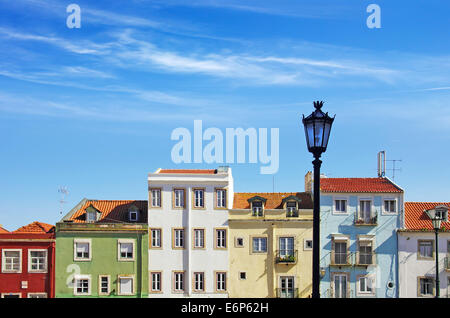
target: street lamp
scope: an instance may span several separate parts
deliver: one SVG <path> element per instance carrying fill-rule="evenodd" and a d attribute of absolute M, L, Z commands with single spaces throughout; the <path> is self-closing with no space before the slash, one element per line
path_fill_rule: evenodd
<path fill-rule="evenodd" d="M 438 235 L 444 215 L 448 212 L 448 207 L 443 205 L 438 206 L 434 209 L 426 210 L 425 212 L 431 220 L 435 233 L 435 246 L 436 276 L 435 283 L 436 285 L 436 298 L 439 298 L 440 294 L 440 289 L 439 270 L 438 239 Z"/>
<path fill-rule="evenodd" d="M 312 153 L 315 158 L 313 162 L 314 170 L 314 199 L 313 222 L 313 273 L 312 298 L 320 298 L 320 215 L 320 169 L 322 161 L 319 159 L 322 153 L 326 151 L 332 125 L 335 116 L 332 118 L 328 116 L 328 113 L 324 113 L 321 109 L 323 105 L 323 101 L 314 101 L 315 111 L 305 118 L 304 114 L 302 121 L 304 126 L 308 151 Z"/>

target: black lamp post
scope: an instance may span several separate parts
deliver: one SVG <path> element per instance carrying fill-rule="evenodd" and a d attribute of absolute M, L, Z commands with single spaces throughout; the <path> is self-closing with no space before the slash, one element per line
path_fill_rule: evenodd
<path fill-rule="evenodd" d="M 443 206 L 437 206 L 435 209 L 427 210 L 425 212 L 431 220 L 435 233 L 435 245 L 436 277 L 435 281 L 436 287 L 436 298 L 440 298 L 440 291 L 439 268 L 439 261 L 438 238 L 438 234 L 441 227 L 441 223 L 444 215 L 448 212 L 448 207 L 441 205 Z"/>
<path fill-rule="evenodd" d="M 322 161 L 319 159 L 322 153 L 326 151 L 332 125 L 334 118 L 329 117 L 328 113 L 324 113 L 321 109 L 323 105 L 323 101 L 315 101 L 313 106 L 317 109 L 311 114 L 305 118 L 304 115 L 302 120 L 305 130 L 306 139 L 308 150 L 313 154 L 314 158 L 313 164 L 314 166 L 314 190 L 313 233 L 313 275 L 312 298 L 320 298 L 320 169 Z"/>

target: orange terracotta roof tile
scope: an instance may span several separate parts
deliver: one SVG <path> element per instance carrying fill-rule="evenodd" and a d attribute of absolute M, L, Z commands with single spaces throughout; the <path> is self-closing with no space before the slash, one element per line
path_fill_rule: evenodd
<path fill-rule="evenodd" d="M 56 226 L 36 221 L 34 222 L 29 224 L 21 227 L 13 232 L 14 233 L 52 233 L 55 227 Z"/>
<path fill-rule="evenodd" d="M 0 227 L 0 233 L 9 233 L 9 231 L 8 231 L 1 226 Z"/>
<path fill-rule="evenodd" d="M 258 196 L 266 199 L 265 208 L 268 209 L 282 209 L 283 207 L 282 200 L 292 195 L 298 197 L 301 201 L 299 205 L 299 209 L 313 209 L 313 204 L 312 199 L 310 193 L 302 192 L 287 192 L 285 193 L 235 193 L 234 196 L 233 209 L 250 209 L 250 204 L 247 200 L 253 197 Z"/>
<path fill-rule="evenodd" d="M 424 211 L 432 209 L 439 205 L 444 205 L 450 207 L 450 202 L 405 202 L 405 230 L 418 230 L 416 231 L 424 230 L 433 230 L 432 222 Z M 446 231 L 450 231 L 450 221 L 448 222 L 442 222 L 441 229 L 445 227 Z"/>
<path fill-rule="evenodd" d="M 156 173 L 163 174 L 188 174 L 216 174 L 218 170 L 214 169 L 161 169 Z"/>
<path fill-rule="evenodd" d="M 129 222 L 128 217 L 129 208 L 134 205 L 141 211 L 140 216 L 138 222 L 143 223 L 147 223 L 148 202 L 144 200 L 85 200 L 84 204 L 82 204 L 80 208 L 71 215 L 69 219 L 76 223 L 85 223 L 86 211 L 87 208 L 92 205 L 95 209 L 102 213 L 101 214 L 97 222 L 109 223 L 122 222 Z"/>
<path fill-rule="evenodd" d="M 356 193 L 372 193 L 376 192 L 381 193 L 401 193 L 404 191 L 397 186 L 387 178 L 382 178 L 320 178 L 320 188 L 322 192 L 333 192 L 337 193 L 341 192 Z"/>

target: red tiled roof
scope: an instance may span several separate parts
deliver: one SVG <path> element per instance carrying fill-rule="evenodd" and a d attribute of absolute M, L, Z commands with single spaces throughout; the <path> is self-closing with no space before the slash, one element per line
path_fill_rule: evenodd
<path fill-rule="evenodd" d="M 404 191 L 386 178 L 320 178 L 320 188 L 322 192 L 333 192 L 340 193 L 338 192 L 365 193 L 371 193 L 375 192 L 382 193 L 401 193 Z"/>
<path fill-rule="evenodd" d="M 444 205 L 450 207 L 450 202 L 405 202 L 405 230 L 433 230 L 432 222 L 424 211 L 432 209 L 439 205 Z M 450 231 L 450 221 L 448 222 L 442 222 L 441 229 L 445 227 L 446 231 Z"/>
<path fill-rule="evenodd" d="M 76 223 L 85 223 L 86 208 L 92 205 L 96 209 L 101 212 L 98 222 L 108 223 L 123 222 L 129 222 L 128 216 L 129 208 L 134 205 L 141 211 L 140 216 L 138 222 L 143 223 L 147 223 L 147 218 L 148 202 L 143 200 L 86 200 L 79 209 L 72 214 L 69 219 Z"/>
<path fill-rule="evenodd" d="M 18 229 L 12 232 L 13 233 L 52 233 L 55 227 L 56 226 L 36 221 L 34 222 L 29 224 L 21 227 Z"/>
<path fill-rule="evenodd" d="M 297 197 L 302 200 L 299 205 L 299 209 L 313 209 L 313 204 L 312 199 L 310 194 L 305 192 L 291 192 L 287 193 L 234 193 L 233 209 L 250 209 L 250 205 L 247 199 L 257 196 L 267 199 L 267 200 L 264 206 L 267 209 L 279 209 L 283 208 L 282 200 L 292 195 Z"/>
<path fill-rule="evenodd" d="M 157 173 L 178 174 L 216 174 L 218 170 L 214 169 L 162 169 L 157 172 Z"/>

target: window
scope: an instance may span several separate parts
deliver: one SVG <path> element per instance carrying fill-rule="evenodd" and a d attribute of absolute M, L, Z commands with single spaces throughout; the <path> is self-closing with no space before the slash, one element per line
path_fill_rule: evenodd
<path fill-rule="evenodd" d="M 281 276 L 279 282 L 278 295 L 276 295 L 280 298 L 293 298 L 295 297 L 294 278 L 293 276 Z"/>
<path fill-rule="evenodd" d="M 205 230 L 203 229 L 194 229 L 194 248 L 203 248 L 205 247 L 204 240 L 204 234 Z"/>
<path fill-rule="evenodd" d="M 174 272 L 174 284 L 173 289 L 174 287 L 174 292 L 183 292 L 184 290 L 184 272 Z"/>
<path fill-rule="evenodd" d="M 434 279 L 430 278 L 422 277 L 423 278 L 419 278 L 419 296 L 433 296 L 434 294 L 433 285 L 434 287 Z"/>
<path fill-rule="evenodd" d="M 174 208 L 184 208 L 185 204 L 184 203 L 184 196 L 185 190 L 183 189 L 174 189 L 174 198 L 173 205 L 174 203 Z"/>
<path fill-rule="evenodd" d="M 433 241 L 431 240 L 419 240 L 418 243 L 418 259 L 432 259 L 434 250 L 433 249 Z"/>
<path fill-rule="evenodd" d="M 373 260 L 372 243 L 371 241 L 359 241 L 359 249 L 358 264 L 363 265 L 369 265 L 373 264 Z"/>
<path fill-rule="evenodd" d="M 336 298 L 346 298 L 349 296 L 348 293 L 348 274 L 346 273 L 332 273 L 331 275 L 332 279 L 332 283 L 333 297 Z"/>
<path fill-rule="evenodd" d="M 194 189 L 194 207 L 197 208 L 203 208 L 204 206 L 204 189 Z"/>
<path fill-rule="evenodd" d="M 47 270 L 47 250 L 29 250 L 28 269 L 29 272 L 46 272 Z"/>
<path fill-rule="evenodd" d="M 226 240 L 227 240 L 226 236 L 226 229 L 216 229 L 216 243 L 215 248 L 225 248 L 227 247 Z"/>
<path fill-rule="evenodd" d="M 294 237 L 280 237 L 279 240 L 279 257 L 284 259 L 285 258 L 289 257 L 294 256 Z"/>
<path fill-rule="evenodd" d="M 132 240 L 118 240 L 118 259 L 121 260 L 134 260 L 134 241 Z"/>
<path fill-rule="evenodd" d="M 134 222 L 138 221 L 138 215 L 139 211 L 135 210 L 131 210 L 130 212 L 129 210 L 129 221 Z"/>
<path fill-rule="evenodd" d="M 219 292 L 225 292 L 226 290 L 226 272 L 216 272 L 216 291 Z"/>
<path fill-rule="evenodd" d="M 196 272 L 198 273 L 194 273 L 194 291 L 204 291 L 204 273 L 202 272 Z"/>
<path fill-rule="evenodd" d="M 110 276 L 106 275 L 100 275 L 99 278 L 99 294 L 102 295 L 109 295 L 110 291 Z"/>
<path fill-rule="evenodd" d="M 173 229 L 173 248 L 184 248 L 184 229 Z"/>
<path fill-rule="evenodd" d="M 238 247 L 244 247 L 244 239 L 241 237 L 237 237 L 235 242 L 235 246 Z"/>
<path fill-rule="evenodd" d="M 246 280 L 246 272 L 239 272 L 239 279 L 242 280 Z"/>
<path fill-rule="evenodd" d="M 161 229 L 151 229 L 151 248 L 161 248 L 162 246 L 161 233 Z"/>
<path fill-rule="evenodd" d="M 151 196 L 151 207 L 161 207 L 161 189 L 152 189 L 150 190 Z"/>
<path fill-rule="evenodd" d="M 21 293 L 2 293 L 1 296 L 1 298 L 21 298 Z"/>
<path fill-rule="evenodd" d="M 219 208 L 226 208 L 226 190 L 224 189 L 216 189 L 216 207 Z"/>
<path fill-rule="evenodd" d="M 448 222 L 448 213 L 447 209 L 443 208 L 437 208 L 435 209 L 436 213 L 435 216 L 441 219 L 442 221 L 447 222 Z"/>
<path fill-rule="evenodd" d="M 22 264 L 21 263 L 22 254 L 22 250 L 4 249 L 3 248 L 2 255 L 2 272 L 13 272 L 20 273 Z"/>
<path fill-rule="evenodd" d="M 372 219 L 372 214 L 371 209 L 372 201 L 370 200 L 362 200 L 358 203 L 360 203 L 359 210 L 359 215 L 358 219 L 362 221 L 363 223 L 367 224 L 371 223 Z"/>
<path fill-rule="evenodd" d="M 91 294 L 90 277 L 91 276 L 77 276 L 79 277 L 75 277 L 74 291 L 74 295 L 89 295 Z"/>
<path fill-rule="evenodd" d="M 313 245 L 313 241 L 311 240 L 305 239 L 304 242 L 304 250 L 312 250 Z"/>
<path fill-rule="evenodd" d="M 253 253 L 266 253 L 267 251 L 267 238 L 265 237 L 253 237 L 253 244 L 252 249 Z"/>
<path fill-rule="evenodd" d="M 130 276 L 119 276 L 118 279 L 118 283 L 119 295 L 133 295 L 134 293 L 134 278 Z"/>
<path fill-rule="evenodd" d="M 347 264 L 347 242 L 345 241 L 335 241 L 334 244 L 334 264 Z"/>
<path fill-rule="evenodd" d="M 358 279 L 358 293 L 361 294 L 372 294 L 374 293 L 373 282 L 372 278 L 368 276 L 360 276 Z"/>
<path fill-rule="evenodd" d="M 79 261 L 90 261 L 91 259 L 91 242 L 90 240 L 86 240 L 76 239 L 78 240 L 74 240 L 74 260 Z"/>
<path fill-rule="evenodd" d="M 28 298 L 47 298 L 47 293 L 28 293 Z"/>
<path fill-rule="evenodd" d="M 335 212 L 338 213 L 343 213 L 343 214 L 347 213 L 347 200 L 341 199 L 337 199 L 339 200 L 335 200 Z"/>
<path fill-rule="evenodd" d="M 396 201 L 394 200 L 384 200 L 384 211 L 387 213 L 396 213 Z"/>
<path fill-rule="evenodd" d="M 161 290 L 161 272 L 152 272 L 151 275 L 151 291 L 154 292 L 160 292 Z"/>
<path fill-rule="evenodd" d="M 91 223 L 96 221 L 97 219 L 97 212 L 95 211 L 87 211 L 86 214 L 86 222 Z"/>
<path fill-rule="evenodd" d="M 263 216 L 263 205 L 262 201 L 253 201 L 252 204 L 252 215 L 255 216 Z"/>

